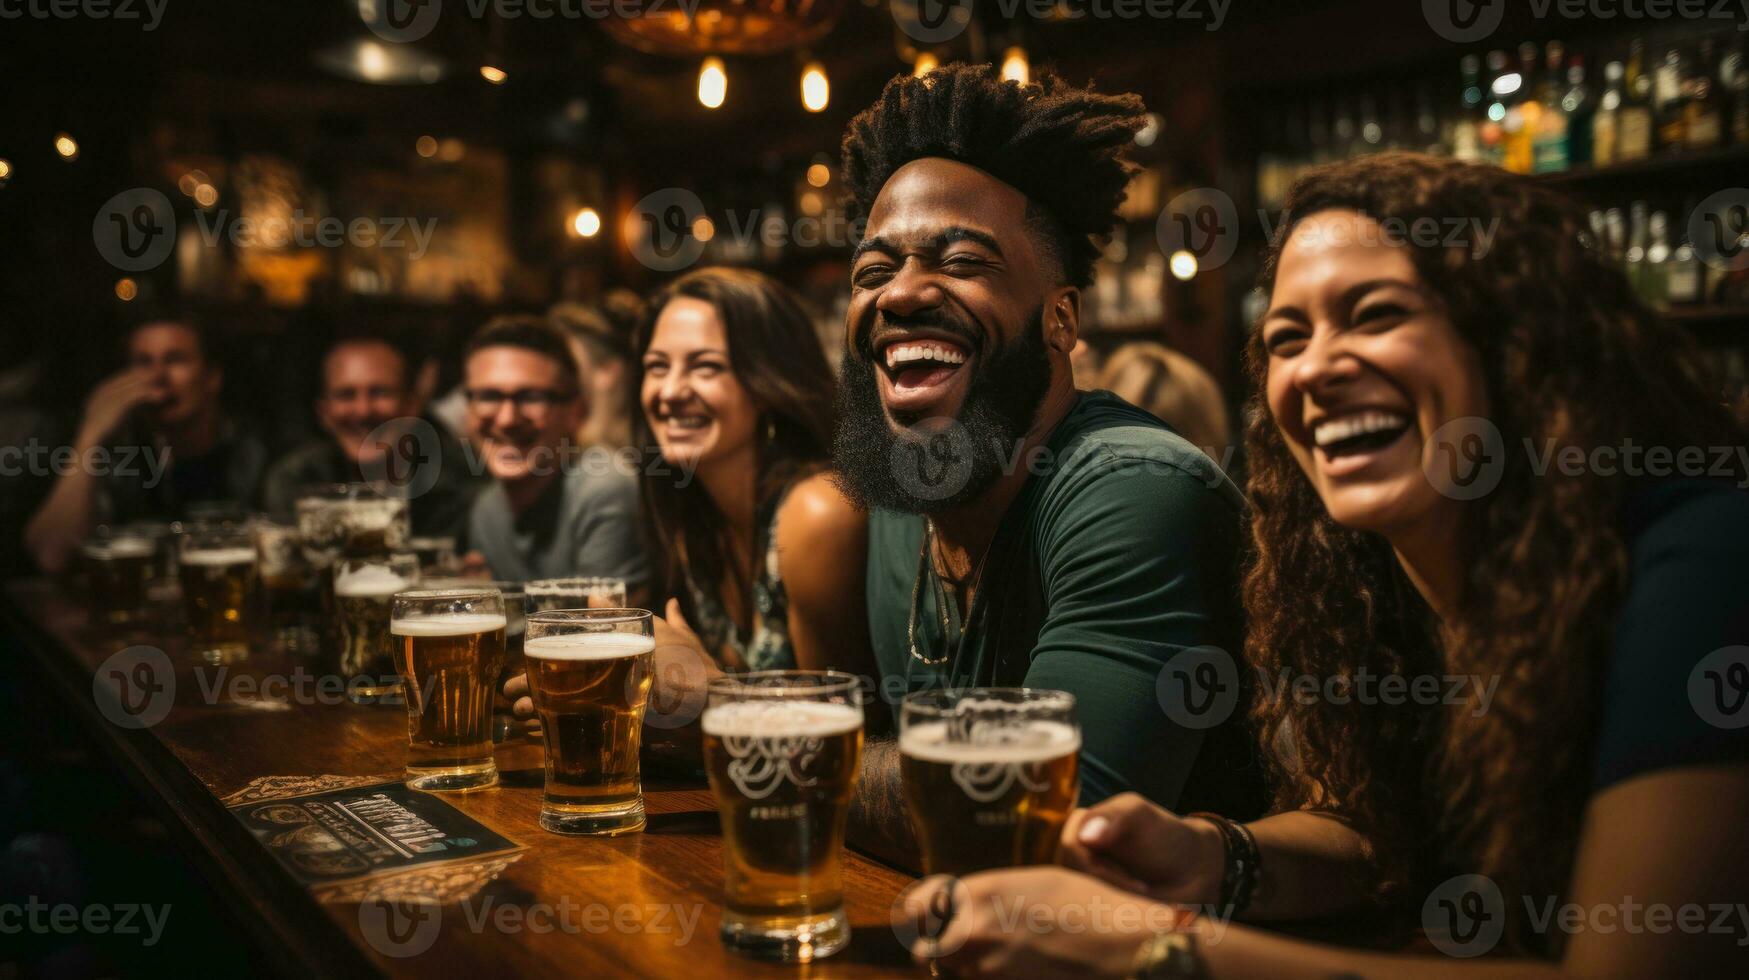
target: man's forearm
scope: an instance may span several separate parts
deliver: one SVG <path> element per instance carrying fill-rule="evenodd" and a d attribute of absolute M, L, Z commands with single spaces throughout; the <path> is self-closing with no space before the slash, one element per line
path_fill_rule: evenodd
<path fill-rule="evenodd" d="M 900 773 L 900 756 L 896 740 L 889 738 L 871 738 L 865 743 L 858 786 L 850 808 L 848 837 L 851 845 L 890 864 L 913 871 L 920 870 L 921 864 L 914 832 L 904 798 Z"/>
<path fill-rule="evenodd" d="M 23 534 L 24 546 L 40 569 L 50 574 L 58 574 L 67 567 L 76 547 L 90 532 L 96 492 L 96 477 L 82 467 L 75 467 L 57 480 L 48 498 L 29 520 Z"/>

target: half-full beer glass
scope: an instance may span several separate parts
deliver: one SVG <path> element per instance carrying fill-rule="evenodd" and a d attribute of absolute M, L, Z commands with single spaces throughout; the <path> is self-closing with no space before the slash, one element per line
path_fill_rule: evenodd
<path fill-rule="evenodd" d="M 1004 688 L 925 691 L 907 696 L 901 706 L 900 767 L 906 800 L 922 851 L 925 874 L 963 875 L 980 870 L 1049 863 L 1054 859 L 1061 829 L 1077 800 L 1080 735 L 1074 719 L 1074 696 L 1058 691 Z"/>
<path fill-rule="evenodd" d="M 639 767 L 640 735 L 651 684 L 654 644 L 651 612 L 645 610 L 619 609 L 539 611 L 527 615 L 524 654 L 530 693 L 541 719 L 545 752 L 545 790 L 540 817 L 541 827 L 556 833 L 614 835 L 642 830 L 646 826 Z"/>
<path fill-rule="evenodd" d="M 157 544 L 151 538 L 122 531 L 112 532 L 107 528 L 101 528 L 80 548 L 88 580 L 88 591 L 93 619 L 106 624 L 128 624 L 142 622 L 146 617 L 149 584 L 155 575 L 157 560 Z"/>
<path fill-rule="evenodd" d="M 257 553 L 250 529 L 236 523 L 186 528 L 180 542 L 179 571 L 184 608 L 193 650 L 210 663 L 221 663 L 247 654 L 250 629 L 249 606 L 256 589 Z"/>
<path fill-rule="evenodd" d="M 491 733 L 493 687 L 503 655 L 506 622 L 501 594 L 494 588 L 472 589 L 411 590 L 397 594 L 392 601 L 390 631 L 398 643 L 397 657 L 408 715 L 409 751 L 406 775 L 409 788 L 430 791 L 473 790 L 498 783 Z"/>
<path fill-rule="evenodd" d="M 706 770 L 719 806 L 726 871 L 726 896 L 720 934 L 727 947 L 751 955 L 789 961 L 808 961 L 838 952 L 850 939 L 850 926 L 843 907 L 842 864 L 845 824 L 860 765 L 863 715 L 857 677 L 837 672 L 765 671 L 712 680 L 701 722 Z"/>
<path fill-rule="evenodd" d="M 389 633 L 394 595 L 414 588 L 419 582 L 419 562 L 417 556 L 407 553 L 368 558 L 344 558 L 335 566 L 334 589 L 340 639 L 339 673 L 345 680 L 348 698 L 366 704 L 401 689 L 402 684 L 397 665 L 396 638 Z"/>

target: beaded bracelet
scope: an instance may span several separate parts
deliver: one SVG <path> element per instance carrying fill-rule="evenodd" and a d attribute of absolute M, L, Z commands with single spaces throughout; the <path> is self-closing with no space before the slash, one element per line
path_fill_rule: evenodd
<path fill-rule="evenodd" d="M 1224 866 L 1218 907 L 1230 918 L 1241 914 L 1248 908 L 1257 888 L 1261 873 L 1261 858 L 1254 836 L 1248 828 L 1222 816 L 1206 812 L 1196 812 L 1187 816 L 1207 820 L 1219 830 L 1223 841 L 1224 853 Z"/>

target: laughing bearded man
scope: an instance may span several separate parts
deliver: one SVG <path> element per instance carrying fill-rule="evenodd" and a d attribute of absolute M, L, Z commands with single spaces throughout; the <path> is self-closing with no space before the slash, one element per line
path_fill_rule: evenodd
<path fill-rule="evenodd" d="M 867 580 L 870 626 L 886 698 L 933 687 L 1022 686 L 1072 692 L 1084 738 L 1080 764 L 1082 805 L 1130 790 L 1177 810 L 1213 810 L 1236 818 L 1259 811 L 1263 800 L 1251 742 L 1245 733 L 1237 579 L 1243 500 L 1238 490 L 1207 457 L 1157 419 L 1106 392 L 1077 392 L 1069 365 L 1099 244 L 1110 235 L 1131 169 L 1119 155 L 1145 121 L 1140 99 L 1073 88 L 1048 72 L 1027 86 L 1001 80 L 989 66 L 956 65 L 890 82 L 878 101 L 851 122 L 844 143 L 844 175 L 855 219 L 867 222 L 854 256 L 834 458 L 846 493 L 871 510 Z M 892 860 L 914 865 L 914 844 L 901 794 L 896 743 L 876 736 L 869 743 L 852 818 L 852 840 Z"/>

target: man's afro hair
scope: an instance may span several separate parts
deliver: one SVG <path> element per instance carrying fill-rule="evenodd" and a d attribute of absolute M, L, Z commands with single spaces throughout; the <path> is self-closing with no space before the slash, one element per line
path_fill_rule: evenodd
<path fill-rule="evenodd" d="M 864 221 L 878 192 L 895 171 L 915 159 L 943 156 L 980 169 L 1021 191 L 1029 201 L 1028 218 L 1043 231 L 1068 283 L 1084 289 L 1091 281 L 1093 264 L 1114 226 L 1132 168 L 1120 155 L 1145 122 L 1143 102 L 1135 94 L 1109 95 L 1071 86 L 1054 73 L 1044 70 L 1027 86 L 1001 79 L 992 65 L 951 64 L 920 77 L 900 76 L 889 81 L 878 100 L 851 121 L 843 141 L 843 178 L 850 195 L 851 220 Z"/>

